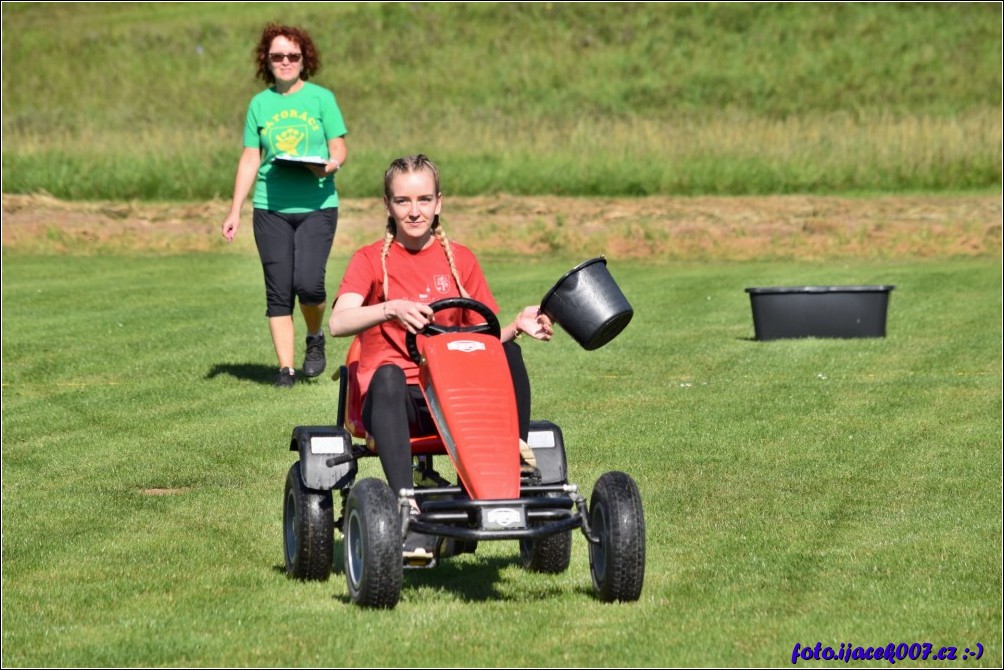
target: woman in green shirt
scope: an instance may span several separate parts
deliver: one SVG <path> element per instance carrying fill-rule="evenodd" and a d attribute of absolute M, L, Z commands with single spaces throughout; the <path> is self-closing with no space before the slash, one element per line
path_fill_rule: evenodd
<path fill-rule="evenodd" d="M 266 314 L 279 365 L 275 386 L 290 387 L 295 383 L 295 344 L 293 306 L 297 300 L 307 328 L 306 347 L 303 371 L 308 378 L 320 375 L 325 367 L 323 323 L 326 302 L 325 271 L 337 224 L 338 206 L 335 173 L 344 165 L 347 155 L 345 123 L 332 91 L 307 81 L 320 67 L 319 55 L 308 33 L 303 29 L 270 23 L 265 27 L 255 51 L 258 74 L 269 86 L 251 99 L 247 112 L 243 138 L 244 148 L 239 161 L 230 211 L 220 227 L 225 240 L 232 241 L 240 226 L 240 211 L 253 186 L 253 230 L 265 277 Z"/>

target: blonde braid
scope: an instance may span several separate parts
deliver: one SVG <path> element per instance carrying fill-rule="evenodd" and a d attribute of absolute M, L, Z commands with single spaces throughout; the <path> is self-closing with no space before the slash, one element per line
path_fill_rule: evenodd
<path fill-rule="evenodd" d="M 452 249 L 448 238 L 442 226 L 438 225 L 434 230 L 435 237 L 437 238 L 444 250 L 450 267 L 451 273 L 457 284 L 461 296 L 465 298 L 470 298 L 470 296 L 464 287 L 461 281 L 456 267 Z"/>
<path fill-rule="evenodd" d="M 389 286 L 387 266 L 387 258 L 393 242 L 396 236 L 389 225 L 385 234 L 384 241 L 381 253 L 381 262 L 383 273 L 383 292 L 385 301 L 389 301 Z"/>

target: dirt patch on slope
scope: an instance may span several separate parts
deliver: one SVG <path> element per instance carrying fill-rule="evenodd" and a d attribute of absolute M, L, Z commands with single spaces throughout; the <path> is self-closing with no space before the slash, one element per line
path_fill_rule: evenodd
<path fill-rule="evenodd" d="M 1001 196 L 885 196 L 861 198 L 809 196 L 594 198 L 496 196 L 446 198 L 443 220 L 450 235 L 484 255 L 563 254 L 643 259 L 701 259 L 712 260 L 935 257 L 1001 255 Z M 250 207 L 246 206 L 238 239 L 229 246 L 218 233 L 229 203 L 66 202 L 44 195 L 4 195 L 2 202 L 2 239 L 5 253 L 100 253 L 112 251 L 165 253 L 197 251 L 254 252 Z M 343 255 L 380 236 L 386 216 L 379 201 L 342 199 L 334 253 Z"/>

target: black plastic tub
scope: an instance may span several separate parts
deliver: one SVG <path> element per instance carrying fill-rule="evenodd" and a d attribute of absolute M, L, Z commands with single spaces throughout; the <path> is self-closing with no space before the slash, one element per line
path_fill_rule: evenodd
<path fill-rule="evenodd" d="M 756 340 L 769 340 L 793 338 L 862 338 L 885 337 L 889 294 L 895 286 L 879 285 L 875 286 L 754 287 L 745 289 L 750 295 Z"/>

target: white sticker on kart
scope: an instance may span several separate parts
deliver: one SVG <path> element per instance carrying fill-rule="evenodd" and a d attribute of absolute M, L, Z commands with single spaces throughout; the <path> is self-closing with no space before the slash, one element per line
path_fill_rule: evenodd
<path fill-rule="evenodd" d="M 554 448 L 556 445 L 554 433 L 551 431 L 532 431 L 528 434 L 527 443 L 530 447 L 535 449 L 548 448 Z"/>
<path fill-rule="evenodd" d="M 311 453 L 316 454 L 341 454 L 345 453 L 345 446 L 343 438 L 338 436 L 312 436 L 310 439 L 310 445 Z"/>
<path fill-rule="evenodd" d="M 466 353 L 477 351 L 483 351 L 487 349 L 483 342 L 464 340 L 455 340 L 457 341 L 452 341 L 447 344 L 447 349 L 455 351 L 460 351 Z"/>
<path fill-rule="evenodd" d="M 490 509 L 487 513 L 487 523 L 489 526 L 505 528 L 516 527 L 524 527 L 523 517 L 519 510 L 510 508 L 498 508 L 496 509 Z"/>

